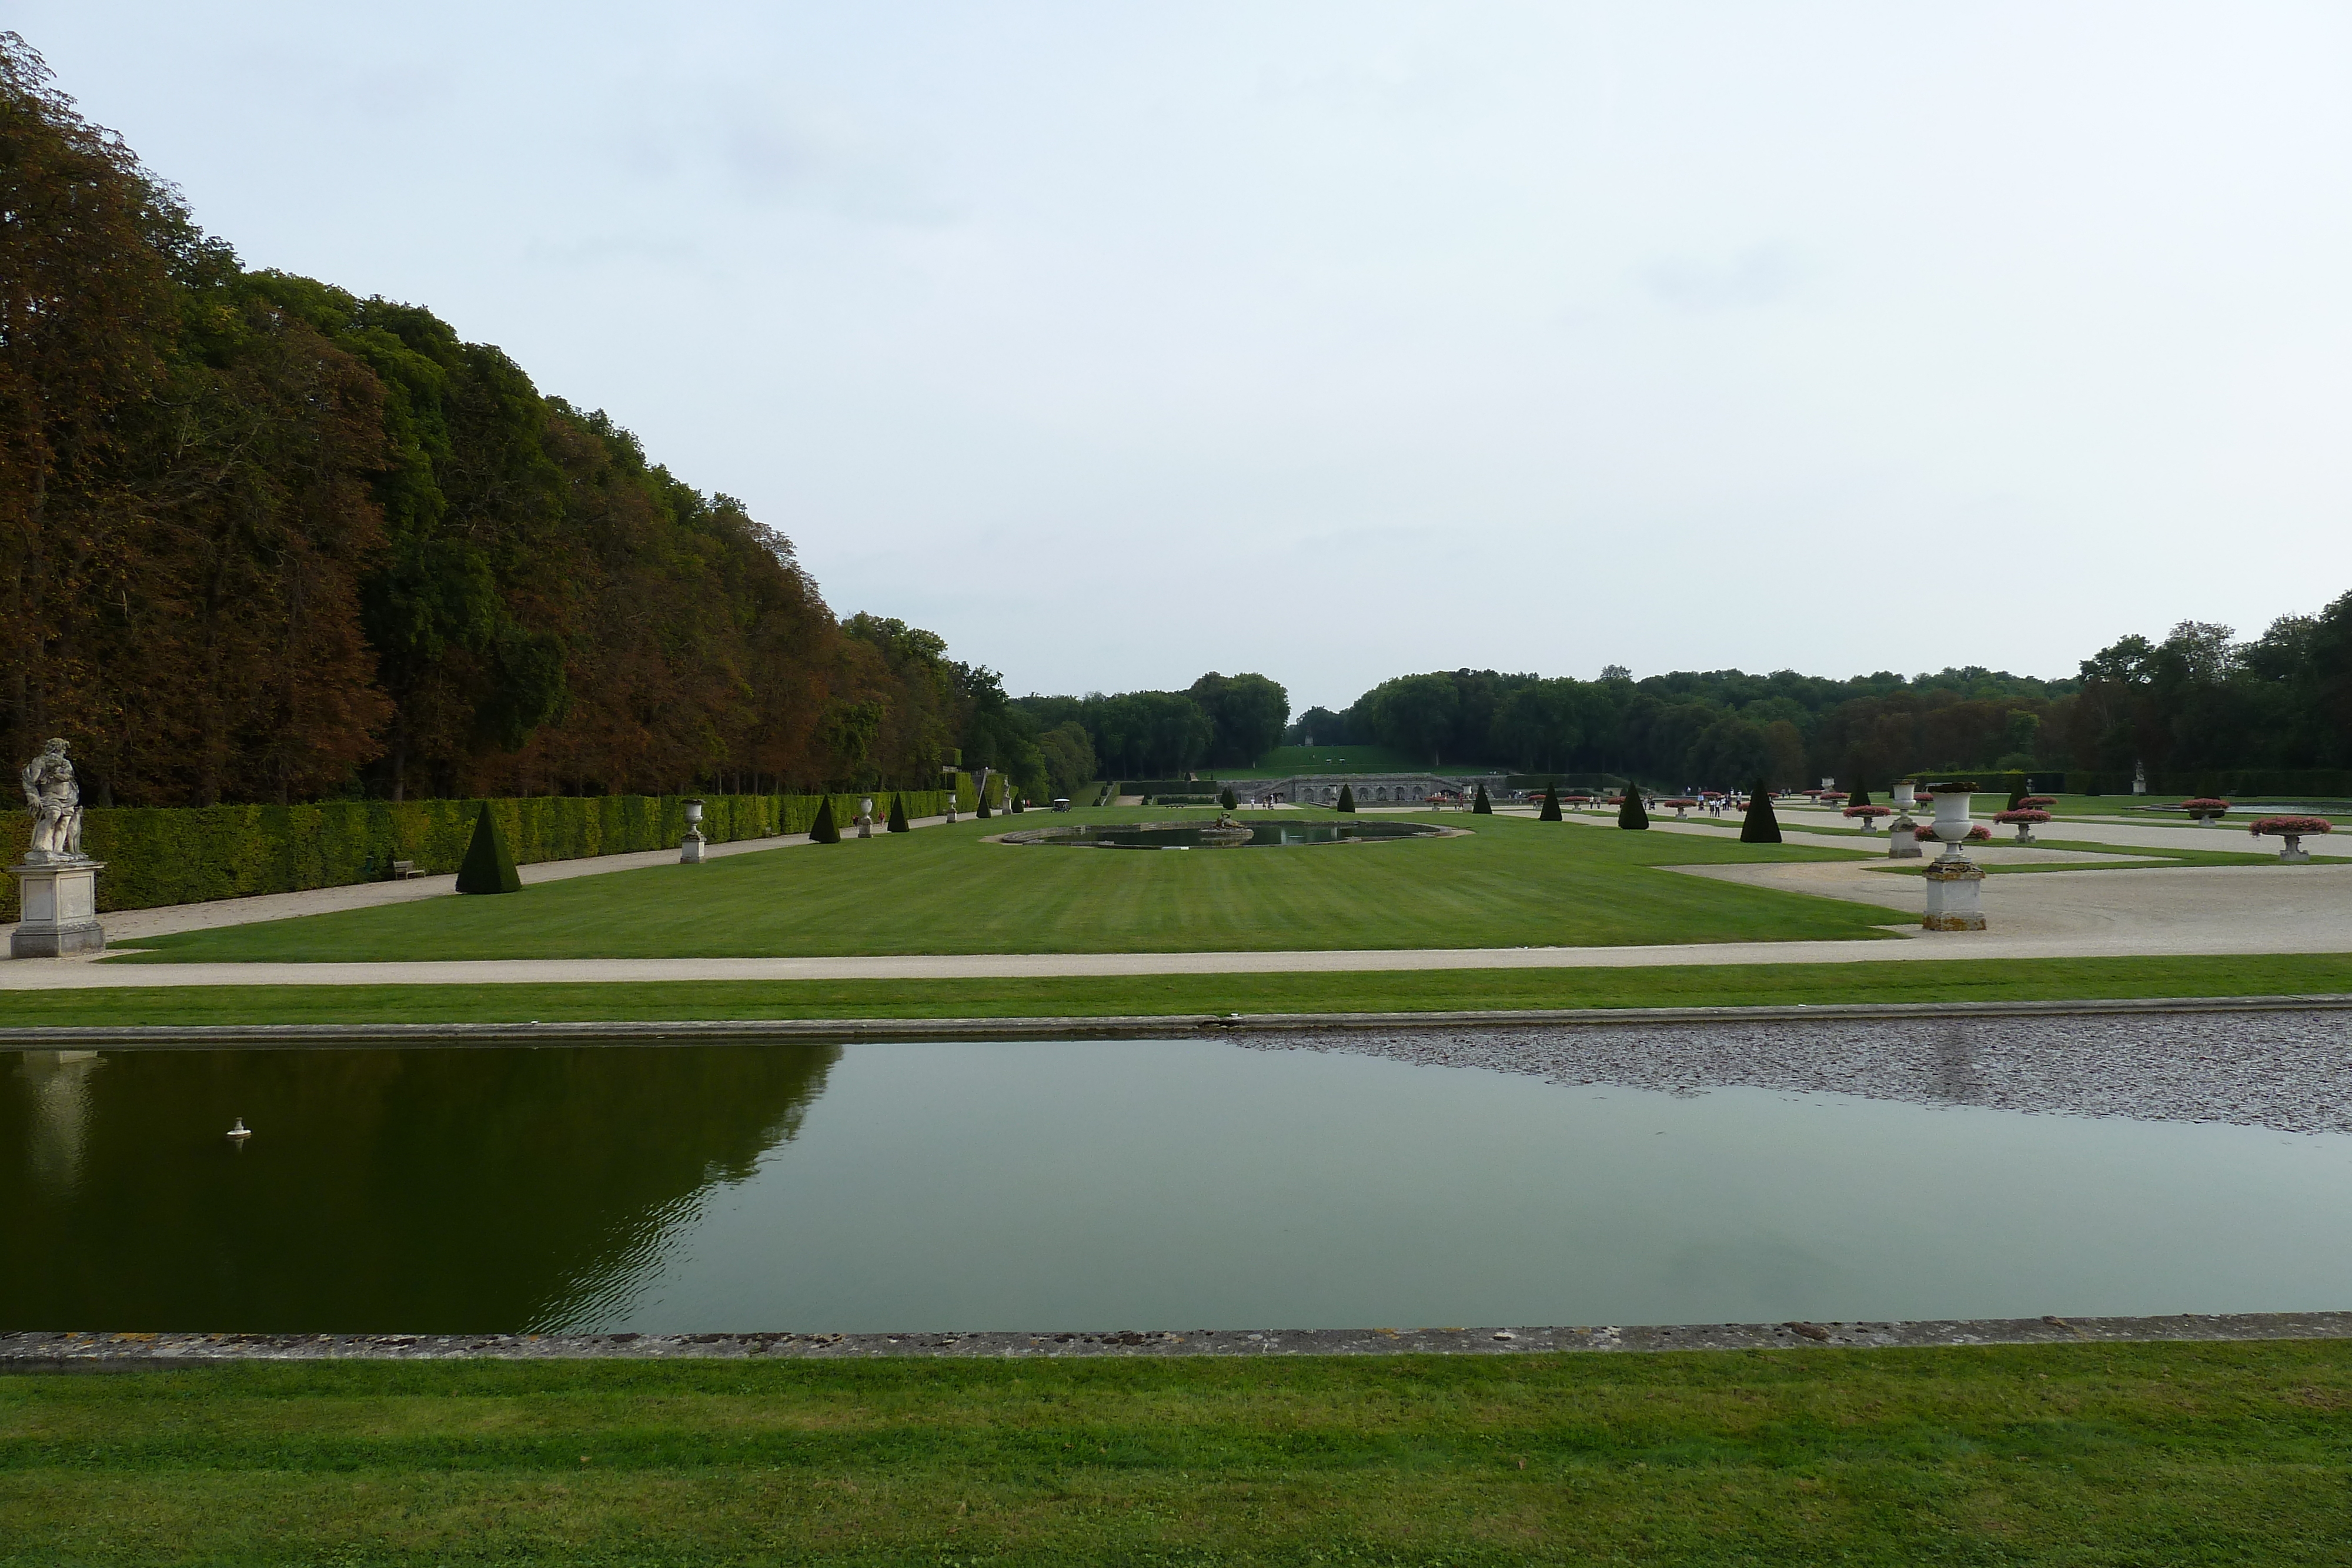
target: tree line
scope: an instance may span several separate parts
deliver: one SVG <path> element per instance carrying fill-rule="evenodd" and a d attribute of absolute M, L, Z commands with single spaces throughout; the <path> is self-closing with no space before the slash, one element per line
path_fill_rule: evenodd
<path fill-rule="evenodd" d="M 2230 627 L 2184 622 L 2160 640 L 2126 635 L 2082 663 L 2075 677 L 2050 681 L 1972 666 L 1907 677 L 1886 671 L 1841 681 L 1795 673 L 1683 672 L 1638 679 L 1615 667 L 1595 681 L 1465 669 L 1397 677 L 1380 684 L 1342 712 L 1309 707 L 1287 732 L 1294 742 L 1381 745 L 1433 765 L 1499 763 L 1527 773 L 1611 772 L 1675 786 L 1743 785 L 1759 777 L 1784 787 L 1827 776 L 1870 785 L 1915 773 L 2021 769 L 2106 771 L 2352 768 L 2352 593 L 2314 614 L 2282 617 L 2259 637 L 2240 643 Z"/>
<path fill-rule="evenodd" d="M 92 804 L 186 804 L 324 798 L 844 789 L 934 782 L 949 758 L 1044 775 L 1036 732 L 989 669 L 952 660 L 938 636 L 872 615 L 835 620 L 785 537 L 729 497 L 695 490 L 606 416 L 544 393 L 498 348 L 466 341 L 431 312 L 278 272 L 248 270 L 113 133 L 83 120 L 28 44 L 0 33 L 0 750 L 20 758 L 52 733 L 68 737 Z"/>

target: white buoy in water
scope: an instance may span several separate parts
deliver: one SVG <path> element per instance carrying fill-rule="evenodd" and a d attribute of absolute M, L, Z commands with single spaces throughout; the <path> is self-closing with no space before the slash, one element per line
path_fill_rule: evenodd
<path fill-rule="evenodd" d="M 245 1124 L 240 1115 L 236 1120 L 234 1125 L 226 1135 L 231 1140 L 240 1142 L 252 1136 L 252 1133 Z"/>

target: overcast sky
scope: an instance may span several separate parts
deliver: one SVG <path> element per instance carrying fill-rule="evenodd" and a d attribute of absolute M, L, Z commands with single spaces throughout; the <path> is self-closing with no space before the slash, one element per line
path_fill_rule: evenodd
<path fill-rule="evenodd" d="M 689 484 L 736 495 L 793 538 L 836 612 L 868 610 L 929 626 L 1019 692 L 1183 685 L 1204 670 L 1259 670 L 1333 707 L 1389 674 L 1465 665 L 1590 676 L 1603 666 L 1912 672 L 1972 663 L 2057 675 L 2118 634 L 2210 619 L 2251 633 L 2352 589 L 2352 16 L 2342 5 L 260 5 L 15 0 L 7 13 L 93 120 L 116 129 L 246 260 L 431 307 L 467 337 L 500 345 L 547 391 L 611 413 Z"/>

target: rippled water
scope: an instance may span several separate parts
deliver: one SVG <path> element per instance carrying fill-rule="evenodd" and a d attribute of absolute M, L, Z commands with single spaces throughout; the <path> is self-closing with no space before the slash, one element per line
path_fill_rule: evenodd
<path fill-rule="evenodd" d="M 229 1331 L 831 1330 L 1308 1327 L 1757 1321 L 2315 1309 L 2352 1302 L 2352 1137 L 1728 1088 L 1685 1094 L 1220 1041 L 23 1054 L 0 1065 L 0 1327 Z M 241 1114 L 256 1134 L 241 1152 L 221 1134 Z"/>

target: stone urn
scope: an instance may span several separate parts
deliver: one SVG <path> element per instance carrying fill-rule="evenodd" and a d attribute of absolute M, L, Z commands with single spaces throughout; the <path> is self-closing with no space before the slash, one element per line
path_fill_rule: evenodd
<path fill-rule="evenodd" d="M 1937 838 L 1945 844 L 1944 853 L 1947 857 L 1958 856 L 1958 845 L 1967 838 L 1972 824 L 1970 815 L 1971 793 L 1962 790 L 1939 790 L 1934 795 L 1932 822 Z"/>
<path fill-rule="evenodd" d="M 1915 784 L 1906 780 L 1895 783 L 1893 787 L 1893 804 L 1905 815 L 1917 804 Z"/>
<path fill-rule="evenodd" d="M 705 857 L 706 841 L 699 826 L 703 817 L 705 802 L 698 798 L 684 802 L 686 829 L 680 848 L 680 863 L 702 863 Z"/>

